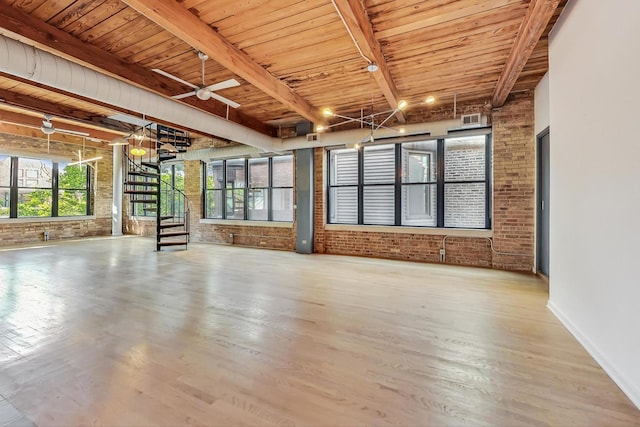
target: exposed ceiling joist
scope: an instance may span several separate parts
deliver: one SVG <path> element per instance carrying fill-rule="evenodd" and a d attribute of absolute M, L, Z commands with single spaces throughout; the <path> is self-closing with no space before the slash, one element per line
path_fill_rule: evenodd
<path fill-rule="evenodd" d="M 0 110 L 0 132 L 12 134 L 46 139 L 46 135 L 39 129 L 42 124 L 43 118 L 14 111 Z M 54 116 L 53 120 L 56 127 L 60 123 L 60 127 L 66 129 L 78 132 L 84 132 L 89 133 L 90 138 L 96 138 L 105 141 L 109 141 L 122 135 L 119 133 L 113 133 L 80 126 L 66 122 L 58 122 Z M 91 141 L 90 139 L 83 140 L 83 136 L 70 135 L 59 132 L 55 132 L 49 137 L 53 140 L 62 142 L 79 143 L 84 143 L 88 146 L 97 147 L 104 147 L 105 143 Z"/>
<path fill-rule="evenodd" d="M 363 4 L 360 0 L 333 0 L 341 15 L 346 26 L 365 56 L 379 67 L 379 70 L 373 73 L 373 77 L 381 90 L 392 109 L 396 108 L 400 100 L 397 88 L 391 75 L 385 59 L 379 44 L 375 37 L 374 32 Z M 401 123 L 405 123 L 406 119 L 402 111 L 396 111 L 396 117 Z"/>
<path fill-rule="evenodd" d="M 13 7 L 4 7 L 0 16 L 0 33 L 29 44 L 51 53 L 81 64 L 96 71 L 105 73 L 111 76 L 163 95 L 173 95 L 185 92 L 191 89 L 176 82 L 162 77 L 157 74 L 138 65 L 128 62 L 117 56 L 76 38 L 65 32 Z M 210 100 L 205 102 L 194 99 L 184 99 L 182 102 L 221 117 L 226 117 L 230 120 L 271 136 L 275 130 L 233 109 L 227 110 L 227 106 L 215 100 Z"/>
<path fill-rule="evenodd" d="M 262 91 L 285 105 L 305 118 L 315 123 L 325 123 L 324 119 L 318 110 L 279 79 L 272 75 L 259 64 L 254 61 L 245 53 L 237 48 L 208 25 L 193 14 L 178 2 L 171 0 L 123 0 L 129 6 L 188 44 L 208 55 L 221 65 L 244 79 Z"/>
<path fill-rule="evenodd" d="M 135 128 L 127 124 L 114 120 L 70 107 L 57 103 L 47 101 L 40 98 L 35 98 L 25 95 L 20 94 L 4 89 L 0 89 L 0 105 L 4 104 L 15 107 L 36 112 L 49 114 L 54 116 L 64 118 L 96 128 L 107 131 L 113 131 L 122 134 L 132 132 Z"/>
<path fill-rule="evenodd" d="M 527 13 L 524 19 L 501 74 L 498 80 L 493 96 L 492 102 L 494 107 L 500 107 L 504 105 L 509 94 L 513 88 L 530 56 L 561 1 L 562 0 L 531 0 Z"/>

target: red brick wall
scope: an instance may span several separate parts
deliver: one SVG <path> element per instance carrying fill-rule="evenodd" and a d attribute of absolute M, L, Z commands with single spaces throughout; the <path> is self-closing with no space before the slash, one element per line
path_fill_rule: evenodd
<path fill-rule="evenodd" d="M 510 98 L 505 106 L 493 112 L 494 199 L 493 212 L 494 247 L 498 252 L 531 254 L 527 257 L 494 255 L 493 264 L 494 268 L 513 270 L 532 270 L 534 266 L 535 196 L 535 143 L 533 94 L 527 93 Z"/>
<path fill-rule="evenodd" d="M 491 113 L 486 102 L 465 105 L 459 108 L 458 114 L 480 112 L 490 115 L 488 123 L 493 123 L 493 179 L 494 183 L 493 212 L 494 246 L 498 251 L 528 254 L 524 257 L 498 255 L 491 250 L 490 242 L 485 238 L 447 237 L 445 262 L 449 264 L 471 265 L 511 270 L 531 271 L 533 267 L 534 241 L 535 144 L 533 125 L 533 95 L 528 93 L 511 99 L 504 107 Z M 318 147 L 315 151 L 314 240 L 314 251 L 320 253 L 342 254 L 430 262 L 440 262 L 440 249 L 443 245 L 443 235 L 394 233 L 390 232 L 358 231 L 356 225 L 352 231 L 326 229 L 326 186 L 324 182 L 324 170 L 325 150 Z M 441 120 L 452 118 L 452 110 L 444 107 L 437 109 L 424 109 L 413 114 L 411 122 L 421 119 Z"/>
<path fill-rule="evenodd" d="M 185 161 L 185 193 L 190 200 L 191 212 L 191 242 L 200 242 L 224 244 L 230 244 L 274 249 L 295 250 L 295 223 L 293 228 L 240 225 L 234 223 L 222 224 L 200 223 L 202 216 L 202 161 Z M 234 235 L 232 240 L 230 234 Z"/>
<path fill-rule="evenodd" d="M 85 151 L 85 157 L 101 156 L 104 158 L 98 162 L 98 176 L 95 196 L 93 198 L 93 213 L 96 219 L 56 219 L 52 220 L 42 219 L 0 219 L 0 246 L 43 241 L 43 231 L 49 231 L 49 240 L 69 239 L 92 236 L 111 235 L 112 174 L 113 167 L 112 158 L 112 153 L 110 149 L 99 149 L 87 147 Z M 2 154 L 38 158 L 47 158 L 47 140 L 39 138 L 4 134 L 0 134 L 0 144 Z M 58 142 L 52 140 L 49 145 L 49 155 L 70 158 L 80 147 L 74 144 Z"/>

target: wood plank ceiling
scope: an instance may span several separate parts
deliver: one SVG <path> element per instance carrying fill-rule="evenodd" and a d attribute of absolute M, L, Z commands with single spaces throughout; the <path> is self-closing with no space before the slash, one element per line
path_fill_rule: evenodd
<path fill-rule="evenodd" d="M 408 100 L 410 108 L 428 108 L 423 101 L 428 94 L 434 96 L 439 104 L 452 103 L 455 93 L 458 101 L 483 100 L 505 102 L 495 93 L 532 90 L 547 70 L 547 36 L 567 0 L 337 0 L 293 0 L 124 0 L 0 0 L 0 32 L 9 37 L 32 40 L 37 46 L 167 96 L 188 92 L 190 88 L 150 71 L 156 67 L 194 84 L 201 84 L 201 63 L 195 51 L 202 50 L 212 58 L 206 62 L 205 80 L 208 85 L 235 77 L 240 86 L 219 90 L 218 94 L 241 104 L 237 110 L 229 109 L 229 119 L 265 133 L 273 133 L 276 126 L 288 126 L 305 120 L 322 121 L 321 111 L 325 106 L 340 114 L 351 115 L 363 109 L 376 112 L 388 110 L 400 99 Z M 35 110 L 41 101 L 45 105 L 64 104 L 68 110 L 59 113 L 68 117 L 109 115 L 117 110 L 47 88 L 40 87 L 0 74 L 0 97 L 12 104 Z M 227 116 L 227 106 L 215 100 L 202 101 L 193 96 L 181 101 L 220 116 Z M 365 71 L 369 61 L 376 62 L 381 69 L 373 74 Z M 502 77 L 506 65 L 516 72 Z M 360 53 L 347 28 L 358 43 Z"/>

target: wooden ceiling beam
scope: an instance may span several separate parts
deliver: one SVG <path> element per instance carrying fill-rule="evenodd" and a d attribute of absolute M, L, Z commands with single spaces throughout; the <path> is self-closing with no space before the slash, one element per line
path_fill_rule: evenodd
<path fill-rule="evenodd" d="M 80 110 L 60 104 L 46 101 L 39 98 L 37 99 L 29 96 L 16 93 L 9 90 L 0 88 L 0 105 L 4 104 L 15 107 L 67 119 L 92 127 L 97 127 L 107 131 L 112 131 L 116 134 L 123 134 L 132 132 L 136 129 L 131 125 L 114 120 L 85 111 Z"/>
<path fill-rule="evenodd" d="M 370 21 L 367 15 L 364 4 L 359 0 L 334 0 L 335 5 L 343 19 L 346 26 L 364 55 L 379 67 L 378 71 L 373 72 L 373 76 L 388 103 L 392 109 L 396 109 L 399 103 L 400 99 L 397 88 L 392 77 L 383 54 L 379 43 L 376 38 Z M 406 118 L 403 112 L 398 110 L 395 117 L 402 123 L 406 123 Z"/>
<path fill-rule="evenodd" d="M 531 0 L 526 14 L 519 31 L 498 81 L 493 95 L 492 102 L 494 107 L 500 107 L 504 105 L 508 96 L 541 37 L 554 14 L 561 0 Z"/>
<path fill-rule="evenodd" d="M 95 71 L 109 75 L 120 80 L 157 93 L 161 95 L 168 96 L 187 92 L 192 89 L 172 80 L 163 77 L 145 68 L 130 62 L 83 41 L 69 34 L 14 7 L 3 7 L 0 16 L 0 29 L 10 37 L 48 52 L 85 66 Z M 273 137 L 275 129 L 231 108 L 228 112 L 228 120 L 232 121 Z M 179 101 L 204 111 L 227 119 L 227 106 L 216 100 L 201 101 L 193 97 Z M 180 127 L 180 123 L 175 123 L 175 127 Z"/>
<path fill-rule="evenodd" d="M 274 76 L 204 22 L 178 2 L 171 0 L 124 0 L 124 2 L 144 16 L 160 26 L 188 44 L 214 58 L 216 62 L 236 74 L 303 117 L 315 123 L 324 123 L 325 119 L 317 108 L 313 106 L 283 82 Z"/>
<path fill-rule="evenodd" d="M 0 109 L 0 133 L 5 133 L 15 135 L 19 135 L 37 138 L 46 139 L 47 137 L 40 129 L 42 122 L 42 118 L 37 117 L 12 111 L 8 111 Z M 83 140 L 83 137 L 59 132 L 54 132 L 50 137 L 51 140 L 80 144 L 84 143 L 86 146 L 97 147 L 105 147 L 108 145 L 104 142 L 95 142 L 89 138 L 96 138 L 105 141 L 109 141 L 121 135 L 120 134 L 106 132 L 74 125 L 67 123 L 57 123 L 54 117 L 52 121 L 54 126 L 63 129 L 89 133 L 89 137 Z"/>

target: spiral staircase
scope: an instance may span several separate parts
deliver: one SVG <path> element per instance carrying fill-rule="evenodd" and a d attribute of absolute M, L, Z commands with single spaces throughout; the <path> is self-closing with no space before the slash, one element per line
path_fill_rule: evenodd
<path fill-rule="evenodd" d="M 148 216 L 155 214 L 156 222 L 156 251 L 161 251 L 163 247 L 174 246 L 182 246 L 186 249 L 189 241 L 190 229 L 190 206 L 189 199 L 181 189 L 176 188 L 174 184 L 162 179 L 161 170 L 163 162 L 175 159 L 177 153 L 185 151 L 190 144 L 189 133 L 158 125 L 156 126 L 155 140 L 150 142 L 146 156 L 134 156 L 131 152 L 131 146 L 124 146 L 124 194 L 128 196 L 132 212 Z"/>

